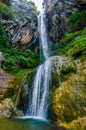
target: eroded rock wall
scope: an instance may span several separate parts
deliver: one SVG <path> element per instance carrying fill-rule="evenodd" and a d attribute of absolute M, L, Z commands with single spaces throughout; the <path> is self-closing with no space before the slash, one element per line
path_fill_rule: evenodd
<path fill-rule="evenodd" d="M 8 7 L 12 9 L 14 13 L 14 17 L 12 18 L 6 19 L 0 18 L 0 21 L 2 25 L 3 25 L 9 36 L 12 42 L 13 47 L 20 50 L 24 50 L 28 48 L 36 52 L 38 51 L 38 28 L 37 13 L 38 13 L 36 8 L 34 4 L 31 2 L 17 0 L 14 0 L 10 1 L 10 7 Z"/>
<path fill-rule="evenodd" d="M 51 41 L 54 43 L 58 42 L 65 34 L 68 31 L 67 22 L 69 18 L 72 14 L 78 10 L 82 10 L 81 9 L 86 7 L 86 0 L 44 0 L 44 4 L 46 8 L 46 22 L 48 33 L 48 35 Z"/>

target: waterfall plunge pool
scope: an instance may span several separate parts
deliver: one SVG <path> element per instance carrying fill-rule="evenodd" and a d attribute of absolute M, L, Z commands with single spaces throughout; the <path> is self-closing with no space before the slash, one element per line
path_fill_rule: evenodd
<path fill-rule="evenodd" d="M 17 118 L 15 119 L 0 119 L 0 130 L 56 130 L 56 128 L 53 128 L 55 127 L 46 120 L 39 119 L 29 118 Z"/>

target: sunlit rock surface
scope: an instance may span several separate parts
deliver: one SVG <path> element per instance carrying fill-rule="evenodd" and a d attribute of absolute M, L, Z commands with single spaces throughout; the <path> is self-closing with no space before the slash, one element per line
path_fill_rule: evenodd
<path fill-rule="evenodd" d="M 8 118 L 12 117 L 14 110 L 14 105 L 11 99 L 8 98 L 4 100 L 0 103 L 0 118 Z"/>
<path fill-rule="evenodd" d="M 38 13 L 36 8 L 34 4 L 31 2 L 24 2 L 15 0 L 11 0 L 9 5 L 10 5 L 9 9 L 10 8 L 14 11 L 14 15 L 13 18 L 5 19 L 7 18 L 0 18 L 0 21 L 2 25 L 3 25 L 9 36 L 12 42 L 13 47 L 20 50 L 24 50 L 28 48 L 35 51 L 36 53 L 38 50 L 38 32 L 37 25 L 38 27 L 37 18 L 37 13 Z"/>
<path fill-rule="evenodd" d="M 73 69 L 71 71 L 71 68 L 69 69 L 70 71 L 66 71 L 66 68 L 64 73 L 61 73 L 62 71 L 60 73 L 60 84 L 58 84 L 56 83 L 59 77 L 58 76 L 55 72 L 55 74 L 54 78 L 55 77 L 53 82 L 52 82 L 54 86 L 54 91 L 52 99 L 52 103 L 51 107 L 55 117 L 56 120 L 57 118 L 56 124 L 58 124 L 62 125 L 61 123 L 65 124 L 65 125 L 71 122 L 71 124 L 69 128 L 69 130 L 73 127 L 74 127 L 74 130 L 75 130 L 76 127 L 77 129 L 77 122 L 81 122 L 79 121 L 84 119 L 82 119 L 78 120 L 79 116 L 81 118 L 85 116 L 86 116 L 86 99 L 85 101 L 86 97 L 86 63 L 85 61 L 83 62 L 78 62 L 78 64 L 76 64 L 77 70 L 76 68 L 76 72 L 72 71 Z M 82 125 L 80 126 L 78 126 L 79 129 L 83 128 L 83 130 L 85 129 L 86 125 L 85 126 L 83 122 L 82 121 Z M 74 121 L 73 124 L 74 126 L 72 126 L 72 122 L 73 120 L 77 120 L 75 121 L 76 123 L 74 124 Z M 85 122 L 86 124 L 86 119 L 84 120 Z M 69 66 L 67 62 L 68 67 Z M 56 82 L 55 81 L 56 79 Z"/>

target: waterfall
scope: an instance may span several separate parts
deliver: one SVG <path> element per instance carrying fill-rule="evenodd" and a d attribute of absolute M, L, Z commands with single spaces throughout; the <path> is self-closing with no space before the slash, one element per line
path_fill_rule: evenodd
<path fill-rule="evenodd" d="M 44 15 L 45 17 L 45 10 L 43 7 L 43 9 L 40 16 L 39 15 L 38 22 L 38 26 L 40 27 L 38 27 L 40 35 L 40 49 L 42 50 L 41 54 L 43 51 L 43 55 L 46 60 L 49 56 L 49 54 L 48 47 L 49 49 L 48 44 L 48 40 L 47 39 L 46 28 L 44 20 L 45 21 Z"/>
<path fill-rule="evenodd" d="M 33 88 L 32 99 L 30 103 L 30 105 L 27 113 L 28 113 L 29 116 L 41 117 L 42 118 L 47 118 L 47 111 L 48 105 L 49 89 L 51 77 L 51 58 L 49 58 L 43 63 L 45 64 L 40 65 L 37 70 L 33 84 Z"/>
<path fill-rule="evenodd" d="M 37 69 L 37 70 L 34 80 L 32 88 L 33 88 L 32 93 L 32 98 L 29 105 L 26 115 L 33 116 L 33 117 L 37 117 L 45 119 L 47 118 L 48 105 L 50 104 L 48 104 L 49 100 L 48 102 L 49 98 L 49 89 L 51 78 L 51 70 L 52 62 L 52 58 L 49 57 L 48 44 L 46 30 L 46 28 L 44 20 L 45 12 L 44 7 L 43 9 L 40 16 L 39 15 L 38 22 L 39 27 L 40 41 L 40 47 L 42 51 L 41 51 L 43 54 L 44 59 L 45 59 L 44 63 L 40 65 Z"/>

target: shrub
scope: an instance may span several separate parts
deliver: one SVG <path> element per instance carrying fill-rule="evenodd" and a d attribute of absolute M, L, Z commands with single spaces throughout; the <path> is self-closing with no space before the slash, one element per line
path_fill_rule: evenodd
<path fill-rule="evenodd" d="M 6 47 L 4 48 L 9 48 L 11 45 L 11 43 L 3 27 L 2 26 L 1 24 L 0 26 L 0 49 Z"/>
<path fill-rule="evenodd" d="M 11 72 L 15 72 L 19 70 L 19 69 L 26 68 L 33 68 L 37 66 L 39 62 L 38 58 L 39 59 L 38 55 L 33 52 L 32 51 L 28 49 L 23 52 L 21 52 L 13 48 L 11 42 L 6 33 L 3 27 L 2 26 L 1 24 L 0 26 L 0 51 L 2 51 L 6 60 L 4 64 L 3 63 L 3 68 L 7 71 Z"/>
<path fill-rule="evenodd" d="M 25 50 L 27 51 L 24 53 L 25 52 L 20 52 L 16 50 L 13 48 L 10 49 L 6 51 L 5 49 L 4 54 L 4 55 L 6 59 L 5 63 L 4 64 L 4 68 L 5 70 L 10 72 L 14 72 L 19 71 L 17 70 L 24 68 L 22 69 L 29 68 L 33 68 L 37 66 L 39 62 L 38 57 L 38 55 L 34 54 L 35 53 L 29 50 Z M 31 52 L 32 55 L 29 55 L 29 53 L 25 53 L 27 52 Z"/>
<path fill-rule="evenodd" d="M 72 14 L 69 19 L 68 22 L 68 27 L 70 31 L 74 31 L 79 30 L 86 26 L 86 10 L 81 10 L 83 11 L 78 11 Z"/>
<path fill-rule="evenodd" d="M 64 55 L 69 56 L 75 58 L 73 59 L 80 58 L 83 56 L 82 60 L 86 54 L 86 28 L 84 28 L 84 29 L 74 33 L 71 33 L 68 35 L 70 36 L 74 36 L 73 38 L 74 39 L 69 40 L 71 39 L 67 38 L 68 34 L 58 43 L 62 45 L 59 45 L 58 53 L 61 54 L 66 54 Z M 75 35 L 75 36 L 74 35 L 74 34 L 78 34 L 79 35 Z"/>

